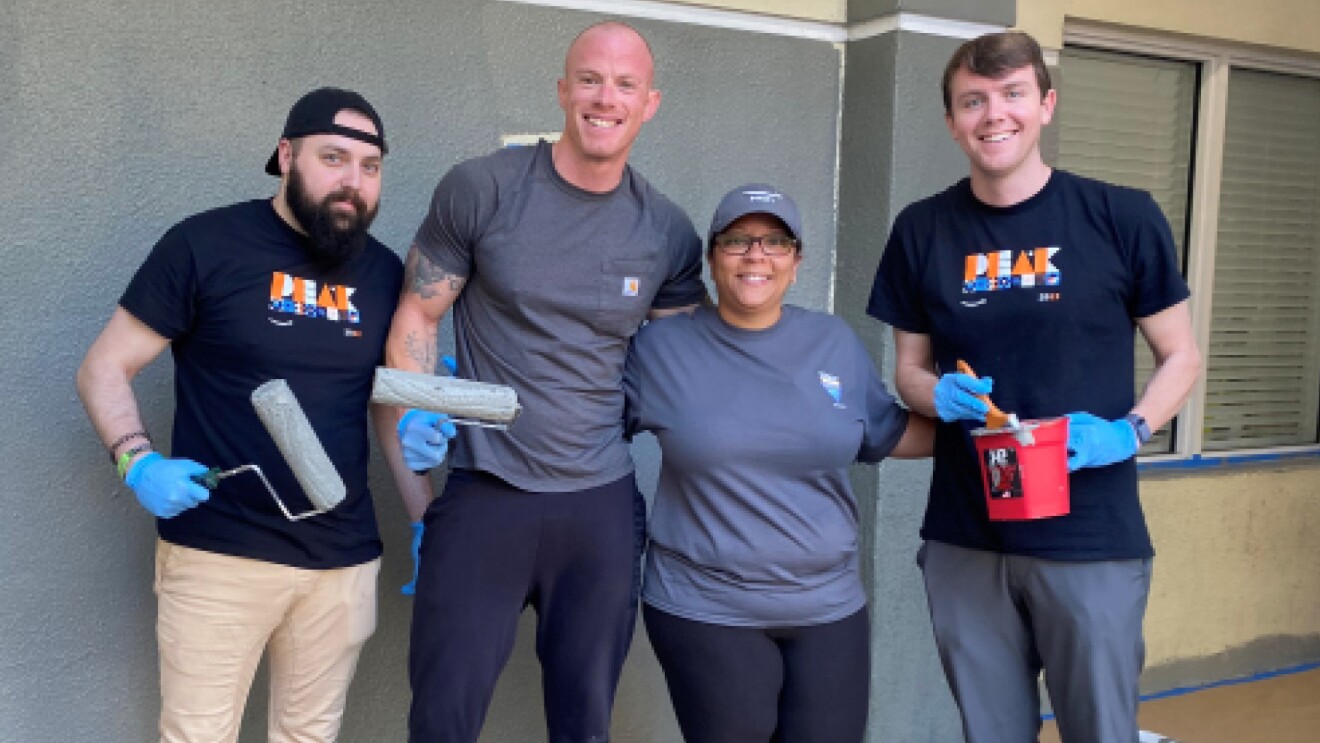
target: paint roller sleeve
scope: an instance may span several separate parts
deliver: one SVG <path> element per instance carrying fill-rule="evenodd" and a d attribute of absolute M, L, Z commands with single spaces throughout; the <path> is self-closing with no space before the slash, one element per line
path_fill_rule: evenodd
<path fill-rule="evenodd" d="M 425 410 L 449 415 L 453 423 L 504 429 L 513 422 L 521 410 L 516 391 L 511 387 L 458 378 L 418 373 L 381 367 L 376 370 L 371 402 Z"/>
<path fill-rule="evenodd" d="M 258 416 L 274 440 L 278 448 L 310 502 L 319 510 L 331 510 L 346 497 L 346 487 L 286 381 L 281 378 L 262 383 L 250 396 Z"/>

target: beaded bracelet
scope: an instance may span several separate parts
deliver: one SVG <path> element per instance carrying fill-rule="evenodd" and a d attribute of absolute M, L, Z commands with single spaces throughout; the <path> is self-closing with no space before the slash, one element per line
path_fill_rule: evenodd
<path fill-rule="evenodd" d="M 144 430 L 137 430 L 123 435 L 114 441 L 108 448 L 109 455 L 112 463 L 118 462 L 115 452 L 120 446 L 127 442 L 136 438 L 142 438 L 150 442 L 150 435 Z"/>
<path fill-rule="evenodd" d="M 140 453 L 152 451 L 153 447 L 148 443 L 131 448 L 123 453 L 119 458 L 117 462 L 117 469 L 118 475 L 121 480 L 125 479 L 129 468 L 129 464 L 136 455 Z"/>

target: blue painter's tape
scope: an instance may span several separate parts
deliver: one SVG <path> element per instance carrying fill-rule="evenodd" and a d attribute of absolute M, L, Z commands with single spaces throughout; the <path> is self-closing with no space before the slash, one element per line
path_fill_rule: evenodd
<path fill-rule="evenodd" d="M 1180 696 L 1203 690 L 1237 685 L 1276 678 L 1320 669 L 1320 662 L 1312 662 L 1245 676 L 1232 678 L 1196 685 L 1175 688 L 1160 692 L 1140 696 L 1140 702 L 1146 702 Z M 1056 719 L 1054 713 L 1042 714 L 1041 719 L 1045 721 Z"/>
<path fill-rule="evenodd" d="M 1181 687 L 1139 697 L 1142 701 L 1150 701 L 1179 696 L 1202 690 L 1243 684 L 1310 671 L 1320 668 L 1320 663 L 1313 662 L 1255 674 L 1212 682 L 1200 685 Z"/>
<path fill-rule="evenodd" d="M 1186 459 L 1144 462 L 1138 462 L 1138 471 L 1192 470 L 1269 462 L 1312 459 L 1320 459 L 1320 450 L 1303 450 L 1305 451 L 1265 453 L 1260 454 L 1212 456 L 1194 455 Z"/>

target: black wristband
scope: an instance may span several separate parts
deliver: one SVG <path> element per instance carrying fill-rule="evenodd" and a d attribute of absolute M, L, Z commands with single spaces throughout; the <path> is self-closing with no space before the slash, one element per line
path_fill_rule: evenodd
<path fill-rule="evenodd" d="M 1152 437 L 1152 432 L 1145 418 L 1135 413 L 1130 413 L 1123 417 L 1133 428 L 1140 446 L 1144 446 Z"/>
<path fill-rule="evenodd" d="M 123 435 L 114 441 L 108 448 L 108 452 L 112 463 L 117 463 L 118 459 L 116 455 L 116 450 L 125 443 L 136 438 L 144 438 L 149 444 L 151 441 L 149 434 L 144 430 L 138 430 Z"/>

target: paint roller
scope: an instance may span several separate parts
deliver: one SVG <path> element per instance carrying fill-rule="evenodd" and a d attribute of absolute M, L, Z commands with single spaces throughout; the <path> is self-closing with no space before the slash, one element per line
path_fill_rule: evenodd
<path fill-rule="evenodd" d="M 257 474 L 287 519 L 294 521 L 324 513 L 336 507 L 346 497 L 346 487 L 285 379 L 275 379 L 262 384 L 251 395 L 252 405 L 313 507 L 310 511 L 294 514 L 289 511 L 258 465 L 249 464 L 226 470 L 214 468 L 193 477 L 194 481 L 213 490 L 222 479 L 246 472 Z"/>
<path fill-rule="evenodd" d="M 521 409 L 515 390 L 508 386 L 457 378 L 378 367 L 376 371 L 371 399 L 373 403 L 387 404 L 408 408 L 415 408 L 448 415 L 452 423 L 504 430 L 516 419 Z"/>

